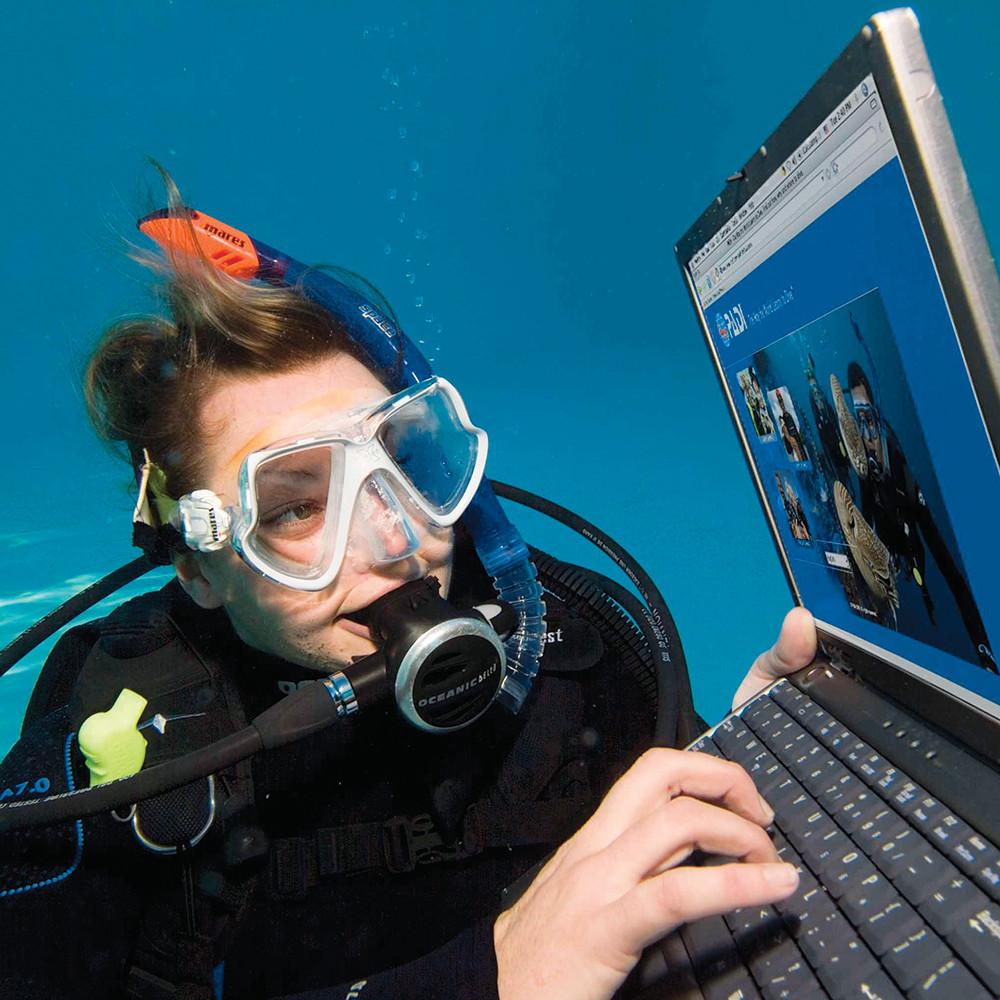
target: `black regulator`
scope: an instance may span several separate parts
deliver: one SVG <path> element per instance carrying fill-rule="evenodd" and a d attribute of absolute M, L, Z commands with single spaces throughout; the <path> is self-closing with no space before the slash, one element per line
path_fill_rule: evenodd
<path fill-rule="evenodd" d="M 506 670 L 503 642 L 517 625 L 516 613 L 508 606 L 495 601 L 469 610 L 458 610 L 439 595 L 440 584 L 435 577 L 407 583 L 384 596 L 362 611 L 347 617 L 369 627 L 380 651 L 342 671 L 352 688 L 390 686 L 402 715 L 417 728 L 432 733 L 448 733 L 470 724 L 486 712 L 498 694 Z"/>
<path fill-rule="evenodd" d="M 213 774 L 262 750 L 271 749 L 302 739 L 358 712 L 393 697 L 405 719 L 425 732 L 445 734 L 469 725 L 486 713 L 498 694 L 507 667 L 503 642 L 516 629 L 517 615 L 511 607 L 498 601 L 465 610 L 457 609 L 440 596 L 438 579 L 430 577 L 402 585 L 350 617 L 368 627 L 379 650 L 316 682 L 305 685 L 259 714 L 246 728 L 174 760 L 147 767 L 137 773 L 86 789 L 43 798 L 0 804 L 0 832 L 54 823 L 124 807 Z"/>

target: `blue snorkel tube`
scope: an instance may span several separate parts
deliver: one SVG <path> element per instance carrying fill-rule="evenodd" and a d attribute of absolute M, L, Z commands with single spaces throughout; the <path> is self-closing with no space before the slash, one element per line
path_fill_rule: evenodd
<path fill-rule="evenodd" d="M 390 373 L 388 388 L 394 393 L 433 376 L 432 368 L 419 349 L 394 322 L 356 290 L 326 272 L 308 266 L 198 211 L 188 210 L 188 218 L 179 218 L 175 210 L 164 209 L 139 220 L 138 228 L 159 243 L 203 256 L 206 262 L 236 277 L 295 288 L 339 320 L 352 340 L 360 347 L 376 370 Z M 472 538 L 480 560 L 493 581 L 498 597 L 512 607 L 518 615 L 518 626 L 505 644 L 506 670 L 497 699 L 514 714 L 522 708 L 532 688 L 544 646 L 545 629 L 542 590 L 526 544 L 501 507 L 489 481 L 484 477 L 462 519 Z"/>

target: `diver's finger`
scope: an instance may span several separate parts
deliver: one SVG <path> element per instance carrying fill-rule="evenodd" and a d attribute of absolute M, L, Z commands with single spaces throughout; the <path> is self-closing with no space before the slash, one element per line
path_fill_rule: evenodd
<path fill-rule="evenodd" d="M 743 704 L 774 681 L 807 665 L 816 656 L 817 640 L 815 624 L 811 614 L 806 608 L 795 607 L 786 614 L 778 638 L 772 647 L 757 657 L 735 693 L 732 704 L 734 709 Z"/>
<path fill-rule="evenodd" d="M 802 607 L 795 607 L 788 612 L 783 621 L 778 638 L 772 647 L 758 657 L 752 668 L 763 678 L 775 680 L 807 665 L 816 655 L 817 639 L 814 621 L 810 612 Z"/>
<path fill-rule="evenodd" d="M 615 927 L 620 939 L 619 946 L 627 953 L 635 953 L 670 932 L 680 924 L 707 916 L 725 913 L 740 907 L 765 905 L 788 897 L 798 885 L 798 874 L 793 866 L 785 863 L 735 863 L 702 868 L 678 867 L 643 881 L 612 905 L 613 913 L 606 926 Z"/>
<path fill-rule="evenodd" d="M 681 796 L 656 809 L 626 831 L 596 857 L 608 890 L 624 892 L 643 879 L 656 875 L 684 861 L 695 850 L 755 863 L 777 863 L 780 859 L 767 833 L 759 824 L 718 806 L 685 796 Z"/>
<path fill-rule="evenodd" d="M 773 813 L 760 796 L 745 770 L 737 764 L 705 754 L 655 748 L 645 752 L 610 790 L 593 816 L 570 842 L 574 857 L 580 852 L 595 853 L 614 841 L 626 830 L 662 804 L 683 795 L 715 803 L 760 825 L 768 825 L 773 819 Z"/>

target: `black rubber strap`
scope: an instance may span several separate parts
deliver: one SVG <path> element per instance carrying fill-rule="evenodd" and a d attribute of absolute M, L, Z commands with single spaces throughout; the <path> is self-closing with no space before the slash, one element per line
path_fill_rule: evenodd
<path fill-rule="evenodd" d="M 0 651 L 0 676 L 37 646 L 76 617 L 110 594 L 155 568 L 144 555 L 117 569 L 84 589 L 29 627 Z"/>

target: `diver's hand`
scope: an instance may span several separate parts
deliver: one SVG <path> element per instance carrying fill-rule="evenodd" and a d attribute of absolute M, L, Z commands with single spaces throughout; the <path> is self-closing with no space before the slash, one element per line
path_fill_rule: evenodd
<path fill-rule="evenodd" d="M 611 997 L 636 964 L 644 947 L 664 936 L 681 923 L 743 906 L 767 904 L 788 896 L 799 882 L 794 867 L 780 863 L 765 829 L 774 816 L 740 765 L 696 753 L 657 749 L 646 752 L 611 789 L 591 819 L 554 854 L 518 902 L 496 920 L 494 931 L 500 1000 L 604 1000 Z M 679 867 L 695 849 L 735 858 L 734 863 L 708 867 Z"/>
<path fill-rule="evenodd" d="M 783 622 L 778 639 L 770 649 L 758 656 L 734 695 L 733 708 L 738 707 L 768 685 L 786 675 L 804 667 L 815 657 L 817 645 L 816 629 L 812 615 L 805 608 L 797 607 L 789 611 Z"/>

